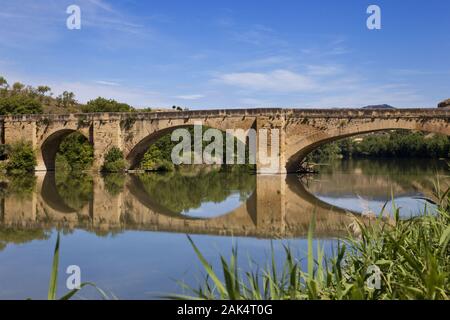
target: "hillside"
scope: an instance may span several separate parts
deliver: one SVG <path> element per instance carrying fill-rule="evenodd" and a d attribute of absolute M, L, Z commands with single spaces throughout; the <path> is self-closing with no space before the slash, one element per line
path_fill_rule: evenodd
<path fill-rule="evenodd" d="M 155 109 L 151 108 L 144 108 L 138 109 L 126 103 L 118 102 L 112 99 L 108 99 L 100 97 L 89 101 L 85 104 L 79 103 L 76 99 L 76 95 L 72 92 L 65 91 L 58 95 L 52 92 L 51 87 L 44 85 L 35 87 L 16 82 L 10 85 L 4 77 L 0 76 L 0 115 L 15 114 L 59 114 L 78 113 L 83 112 L 87 113 L 92 112 L 148 112 L 177 111 L 186 110 L 180 107 L 174 106 L 170 109 L 159 108 Z"/>

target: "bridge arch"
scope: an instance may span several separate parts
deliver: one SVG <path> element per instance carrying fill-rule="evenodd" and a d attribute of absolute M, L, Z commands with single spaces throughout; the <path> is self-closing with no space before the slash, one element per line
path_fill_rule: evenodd
<path fill-rule="evenodd" d="M 46 137 L 41 146 L 40 150 L 43 163 L 47 171 L 55 171 L 55 165 L 56 155 L 59 149 L 61 142 L 69 135 L 76 132 L 82 135 L 89 141 L 89 137 L 87 137 L 84 133 L 74 129 L 61 129 L 52 133 Z"/>
<path fill-rule="evenodd" d="M 42 184 L 40 194 L 44 202 L 51 208 L 57 212 L 65 214 L 76 214 L 77 210 L 68 205 L 60 195 L 57 187 L 55 174 L 54 172 L 50 172 L 45 175 Z M 87 203 L 84 207 L 89 206 Z"/>
<path fill-rule="evenodd" d="M 361 122 L 356 121 L 352 124 L 352 120 L 342 120 L 334 125 L 330 125 L 326 130 L 311 127 L 307 130 L 308 134 L 296 135 L 291 135 L 288 140 L 286 148 L 286 166 L 287 172 L 296 172 L 299 164 L 308 154 L 323 145 L 332 142 L 357 135 L 371 133 L 394 130 L 406 130 L 427 132 L 447 135 L 450 136 L 450 127 L 448 124 L 448 119 L 443 119 L 428 121 L 425 119 L 372 119 L 374 120 Z"/>
<path fill-rule="evenodd" d="M 144 137 L 133 146 L 126 156 L 130 169 L 136 169 L 141 161 L 144 155 L 150 146 L 155 143 L 161 138 L 167 134 L 171 134 L 174 130 L 182 128 L 192 128 L 196 123 L 186 123 L 184 124 L 179 124 L 164 128 L 153 132 Z M 229 128 L 205 122 L 206 123 L 202 123 L 203 127 L 216 129 L 221 131 L 224 133 Z M 223 142 L 225 146 L 225 139 Z M 239 128 L 235 130 L 240 130 Z M 245 128 L 241 130 L 246 130 Z"/>
<path fill-rule="evenodd" d="M 193 125 L 179 125 L 162 129 L 148 135 L 139 141 L 130 151 L 126 156 L 126 160 L 128 161 L 130 169 L 135 169 L 140 163 L 144 155 L 150 146 L 155 143 L 161 138 L 167 134 L 169 134 L 175 130 L 179 128 L 187 128 Z"/>

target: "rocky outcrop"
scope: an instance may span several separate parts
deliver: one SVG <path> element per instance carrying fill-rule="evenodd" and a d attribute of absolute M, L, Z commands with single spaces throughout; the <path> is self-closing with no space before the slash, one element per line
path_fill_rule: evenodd
<path fill-rule="evenodd" d="M 448 100 L 445 100 L 441 102 L 438 104 L 438 108 L 449 108 L 450 106 L 450 99 L 446 99 Z"/>

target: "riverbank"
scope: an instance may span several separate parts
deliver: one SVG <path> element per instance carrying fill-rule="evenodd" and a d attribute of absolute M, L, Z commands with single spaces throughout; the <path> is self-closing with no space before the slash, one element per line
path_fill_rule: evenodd
<path fill-rule="evenodd" d="M 307 299 L 344 300 L 429 299 L 450 300 L 450 196 L 448 191 L 436 195 L 439 200 L 437 215 L 428 215 L 425 207 L 423 216 L 405 220 L 400 219 L 400 209 L 396 208 L 394 214 L 394 223 L 386 224 L 381 214 L 379 219 L 368 224 L 359 223 L 355 227 L 360 231 L 349 233 L 348 237 L 340 243 L 332 257 L 325 256 L 323 247 L 318 244 L 315 253 L 313 247 L 313 239 L 315 224 L 315 218 L 311 222 L 308 236 L 307 269 L 303 268 L 299 258 L 294 254 L 294 248 L 285 246 L 285 257 L 281 269 L 275 261 L 272 252 L 272 259 L 262 266 L 253 266 L 250 271 L 243 273 L 237 260 L 237 248 L 233 249 L 229 262 L 221 256 L 222 274 L 216 273 L 190 237 L 189 240 L 204 269 L 205 279 L 197 286 L 191 288 L 192 297 L 184 296 L 180 298 L 221 299 L 278 300 Z"/>

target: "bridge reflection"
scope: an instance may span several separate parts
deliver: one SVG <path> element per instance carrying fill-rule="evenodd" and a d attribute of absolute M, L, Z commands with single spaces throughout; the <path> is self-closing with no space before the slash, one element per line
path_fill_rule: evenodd
<path fill-rule="evenodd" d="M 269 238 L 301 237 L 306 235 L 312 216 L 316 214 L 316 237 L 332 237 L 346 235 L 348 225 L 353 223 L 358 215 L 322 202 L 307 191 L 294 175 L 256 175 L 249 177 L 253 181 L 245 187 L 250 190 L 238 207 L 225 214 L 209 218 L 191 217 L 181 213 L 177 203 L 171 208 L 154 193 L 163 188 L 171 179 L 160 181 L 156 184 L 149 184 L 138 175 L 125 175 L 112 193 L 107 179 L 99 175 L 90 176 L 92 188 L 87 191 L 90 195 L 84 197 L 84 201 L 68 205 L 67 195 L 62 196 L 58 180 L 54 173 L 49 173 L 37 176 L 35 186 L 27 197 L 10 194 L 5 195 L 2 204 L 2 212 L 0 224 L 2 227 L 43 228 L 59 227 L 71 229 L 78 228 L 104 233 L 126 230 L 143 230 L 184 233 L 243 236 Z M 67 188 L 72 193 L 80 192 L 75 188 Z M 174 188 L 169 184 L 169 190 Z"/>

